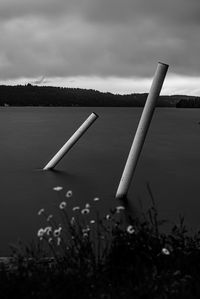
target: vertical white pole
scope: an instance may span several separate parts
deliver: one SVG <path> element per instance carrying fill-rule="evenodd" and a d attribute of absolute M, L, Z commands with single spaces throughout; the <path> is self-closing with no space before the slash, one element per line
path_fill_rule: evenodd
<path fill-rule="evenodd" d="M 127 197 L 128 190 L 135 170 L 145 139 L 154 111 L 158 97 L 160 92 L 168 69 L 168 65 L 159 62 L 156 70 L 150 91 L 145 104 L 138 126 L 127 160 L 120 182 L 117 190 L 116 197 L 118 199 L 122 199 Z"/>
<path fill-rule="evenodd" d="M 54 168 L 58 163 L 64 156 L 72 147 L 87 130 L 93 123 L 98 117 L 98 115 L 97 114 L 93 112 L 85 121 L 77 130 L 71 137 L 56 154 L 48 163 L 43 169 L 44 170 L 48 170 Z"/>

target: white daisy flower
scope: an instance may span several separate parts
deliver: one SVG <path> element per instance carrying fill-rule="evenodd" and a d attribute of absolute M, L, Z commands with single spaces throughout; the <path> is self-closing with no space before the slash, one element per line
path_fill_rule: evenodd
<path fill-rule="evenodd" d="M 82 232 L 85 233 L 90 231 L 90 227 L 88 225 L 87 227 L 82 229 Z"/>
<path fill-rule="evenodd" d="M 43 208 L 39 210 L 38 213 L 39 217 L 43 212 L 44 214 L 44 208 Z"/>
<path fill-rule="evenodd" d="M 130 224 L 127 228 L 127 232 L 130 234 L 136 233 L 135 232 L 135 230 L 133 226 L 131 225 Z"/>
<path fill-rule="evenodd" d="M 89 209 L 85 208 L 81 210 L 81 213 L 83 214 L 87 214 L 91 211 Z"/>
<path fill-rule="evenodd" d="M 61 186 L 57 186 L 52 189 L 55 191 L 60 191 L 64 188 Z"/>
<path fill-rule="evenodd" d="M 39 237 L 43 237 L 44 233 L 45 233 L 43 228 L 40 228 L 37 233 L 38 238 Z"/>
<path fill-rule="evenodd" d="M 73 216 L 70 221 L 70 224 L 73 225 L 75 224 L 75 218 Z"/>
<path fill-rule="evenodd" d="M 170 251 L 166 248 L 162 248 L 162 253 L 165 255 L 170 255 Z"/>
<path fill-rule="evenodd" d="M 74 211 L 80 210 L 80 207 L 78 206 L 76 206 L 71 209 Z"/>
<path fill-rule="evenodd" d="M 65 208 L 67 204 L 64 200 L 63 202 L 60 203 L 59 208 L 61 209 L 65 209 Z"/>
<path fill-rule="evenodd" d="M 121 212 L 119 211 L 125 210 L 125 207 L 123 206 L 117 206 L 116 208 L 116 212 L 119 213 Z"/>
<path fill-rule="evenodd" d="M 44 232 L 45 233 L 48 235 L 52 232 L 52 227 L 51 226 L 48 226 L 43 230 Z"/>
<path fill-rule="evenodd" d="M 53 216 L 51 213 L 47 218 L 47 222 L 49 222 Z"/>
<path fill-rule="evenodd" d="M 99 201 L 101 199 L 97 197 L 96 197 L 92 200 L 95 201 Z"/>
<path fill-rule="evenodd" d="M 72 190 L 68 190 L 66 194 L 64 195 L 68 198 L 72 197 L 73 193 Z"/>
<path fill-rule="evenodd" d="M 53 233 L 54 237 L 59 237 L 61 233 L 62 227 L 57 228 L 59 229 L 55 229 Z"/>

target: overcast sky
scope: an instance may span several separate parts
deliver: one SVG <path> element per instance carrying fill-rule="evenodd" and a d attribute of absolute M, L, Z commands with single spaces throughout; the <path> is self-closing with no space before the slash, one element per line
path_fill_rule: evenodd
<path fill-rule="evenodd" d="M 194 0 L 63 0 L 0 0 L 0 83 L 15 84 L 31 82 L 40 85 L 51 85 L 90 88 L 117 93 L 148 92 L 158 60 L 171 65 L 164 84 L 162 93 L 166 94 L 183 93 L 200 95 L 200 0 Z"/>

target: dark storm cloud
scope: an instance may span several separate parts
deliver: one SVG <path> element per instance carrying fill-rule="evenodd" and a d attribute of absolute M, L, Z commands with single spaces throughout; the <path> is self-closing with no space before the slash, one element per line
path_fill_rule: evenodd
<path fill-rule="evenodd" d="M 199 57 L 200 49 L 200 1 L 194 0 L 170 0 L 166 1 L 156 0 L 69 0 L 0 0 L 0 77 L 4 79 L 9 78 L 43 76 L 49 77 L 62 76 L 115 76 L 122 77 L 139 76 L 143 77 L 152 75 L 158 60 L 171 64 L 171 72 L 188 75 L 198 75 L 200 71 L 200 61 Z"/>

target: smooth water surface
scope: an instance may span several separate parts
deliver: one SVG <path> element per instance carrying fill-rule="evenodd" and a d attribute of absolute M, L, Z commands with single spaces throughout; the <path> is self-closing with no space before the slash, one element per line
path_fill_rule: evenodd
<path fill-rule="evenodd" d="M 93 199 L 96 195 L 101 199 L 95 206 L 103 212 L 118 204 L 114 197 L 134 135 L 142 110 L 138 108 L 50 108 L 43 107 L 31 108 L 17 108 L 5 107 L 0 109 L 0 248 L 0 256 L 9 254 L 8 243 L 15 243 L 17 239 L 30 240 L 35 237 L 38 229 L 43 223 L 37 213 L 40 208 L 44 208 L 50 213 L 54 213 L 60 202 L 65 199 L 64 195 L 67 190 L 73 190 L 73 197 L 68 200 L 68 210 L 77 205 L 84 207 L 86 201 L 93 204 Z M 136 171 L 129 193 L 129 199 L 133 209 L 137 209 L 140 198 L 144 206 L 150 205 L 150 200 L 145 183 L 149 182 L 158 208 L 161 216 L 176 221 L 179 213 L 185 215 L 187 223 L 195 228 L 200 226 L 200 124 L 200 109 L 186 109 L 162 108 L 156 109 Z M 93 110 L 100 116 L 93 125 L 56 167 L 56 171 L 42 171 L 42 169 L 50 159 L 89 115 Z M 64 192 L 53 192 L 54 186 L 64 186 Z"/>

